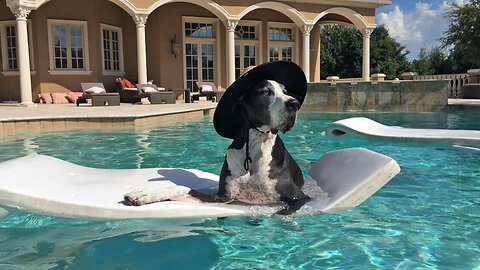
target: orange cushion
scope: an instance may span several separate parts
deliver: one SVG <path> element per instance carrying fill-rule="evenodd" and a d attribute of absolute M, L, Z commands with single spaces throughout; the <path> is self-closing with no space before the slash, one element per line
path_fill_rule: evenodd
<path fill-rule="evenodd" d="M 126 86 L 124 87 L 129 88 L 135 88 L 135 87 L 132 82 L 131 83 L 128 79 L 124 79 L 125 83 Z"/>
<path fill-rule="evenodd" d="M 53 102 L 52 97 L 50 93 L 42 93 L 38 95 L 40 100 L 40 103 L 45 104 L 52 104 Z"/>
<path fill-rule="evenodd" d="M 126 88 L 135 88 L 135 87 L 132 82 L 131 83 L 128 79 L 118 78 L 117 81 L 122 84 L 123 87 Z"/>
<path fill-rule="evenodd" d="M 66 97 L 67 93 L 51 93 L 51 94 L 53 101 L 54 104 L 68 104 L 69 102 Z"/>
<path fill-rule="evenodd" d="M 76 101 L 80 95 L 81 96 L 84 93 L 80 92 L 68 92 L 66 96 L 66 99 L 71 103 L 76 103 Z"/>

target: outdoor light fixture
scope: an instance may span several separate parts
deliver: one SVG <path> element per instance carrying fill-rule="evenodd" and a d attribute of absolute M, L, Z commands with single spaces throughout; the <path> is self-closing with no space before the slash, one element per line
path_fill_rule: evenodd
<path fill-rule="evenodd" d="M 176 59 L 178 52 L 180 43 L 179 45 L 179 43 L 177 39 L 176 34 L 175 34 L 173 38 L 172 40 L 171 38 L 171 52 L 175 57 Z"/>

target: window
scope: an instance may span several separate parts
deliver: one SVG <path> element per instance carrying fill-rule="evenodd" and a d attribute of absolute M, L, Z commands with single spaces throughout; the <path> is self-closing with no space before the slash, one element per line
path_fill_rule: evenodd
<path fill-rule="evenodd" d="M 0 24 L 0 40 L 2 52 L 2 59 L 3 75 L 18 75 L 17 37 L 16 22 L 14 21 L 2 21 Z M 28 43 L 29 41 L 30 66 L 31 70 L 34 70 L 33 52 L 32 45 L 31 23 L 32 22 L 28 21 L 27 28 L 29 38 Z"/>
<path fill-rule="evenodd" d="M 89 65 L 88 52 L 88 42 L 87 23 L 80 21 L 48 20 L 48 24 L 50 57 L 50 74 L 89 74 L 91 73 Z"/>
<path fill-rule="evenodd" d="M 296 28 L 293 24 L 287 23 L 269 23 L 268 26 L 269 31 L 268 46 L 268 60 L 271 61 L 283 60 L 288 61 L 294 61 L 296 57 L 295 52 L 296 54 Z"/>
<path fill-rule="evenodd" d="M 201 23 L 185 22 L 185 36 L 188 37 L 212 38 L 214 37 L 213 24 L 211 23 Z"/>
<path fill-rule="evenodd" d="M 103 75 L 124 75 L 123 56 L 123 50 L 122 29 L 118 27 L 102 24 L 101 25 L 102 55 L 103 63 Z"/>
<path fill-rule="evenodd" d="M 199 81 L 219 83 L 220 79 L 219 72 L 219 61 L 220 57 L 217 55 L 218 41 L 216 38 L 216 34 L 218 30 L 218 19 L 206 18 L 183 17 L 184 36 L 183 40 L 184 54 L 184 87 L 193 91 L 198 91 L 195 86 L 195 82 Z"/>
<path fill-rule="evenodd" d="M 261 22 L 251 21 L 246 21 L 242 21 L 236 26 L 234 36 L 235 34 L 235 78 L 240 77 L 245 71 L 249 67 L 258 65 L 261 58 L 259 54 L 261 36 L 260 32 L 261 26 Z"/>

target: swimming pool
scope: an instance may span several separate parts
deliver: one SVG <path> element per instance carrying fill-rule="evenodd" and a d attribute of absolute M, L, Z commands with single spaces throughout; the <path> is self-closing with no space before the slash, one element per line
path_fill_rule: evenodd
<path fill-rule="evenodd" d="M 94 221 L 53 218 L 18 211 L 0 220 L 0 269 L 18 267 L 48 269 L 319 269 L 331 268 L 352 269 L 428 269 L 477 269 L 480 265 L 480 150 L 441 145 L 374 142 L 358 140 L 342 141 L 327 140 L 322 133 L 330 122 L 343 118 L 362 115 L 388 125 L 423 128 L 480 129 L 480 113 L 471 112 L 439 113 L 373 113 L 301 113 L 295 129 L 282 137 L 287 148 L 305 173 L 324 152 L 351 147 L 363 147 L 394 157 L 402 168 L 402 172 L 359 207 L 334 214 L 293 218 L 252 218 L 240 217 L 220 219 L 188 220 L 140 220 Z M 132 168 L 173 167 L 196 168 L 218 174 L 229 142 L 214 133 L 210 116 L 199 119 L 151 128 L 108 131 L 80 131 L 17 136 L 0 143 L 0 162 L 34 152 L 49 155 L 82 165 L 104 168 Z"/>

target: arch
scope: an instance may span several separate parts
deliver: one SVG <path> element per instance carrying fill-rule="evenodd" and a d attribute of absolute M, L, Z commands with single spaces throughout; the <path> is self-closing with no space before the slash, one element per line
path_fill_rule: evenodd
<path fill-rule="evenodd" d="M 181 2 L 194 4 L 202 7 L 206 9 L 212 13 L 223 22 L 226 22 L 231 17 L 225 9 L 216 3 L 210 0 L 162 0 L 158 1 L 147 9 L 148 14 L 151 14 L 154 10 L 163 5 L 170 3 L 176 3 Z M 109 0 L 112 1 L 129 1 L 127 0 Z"/>
<path fill-rule="evenodd" d="M 239 20 L 247 14 L 253 10 L 262 8 L 275 10 L 285 15 L 293 21 L 296 25 L 300 27 L 306 24 L 307 22 L 306 18 L 302 15 L 299 11 L 292 7 L 283 3 L 275 2 L 261 2 L 252 5 L 248 7 L 235 17 L 235 19 Z"/>
<path fill-rule="evenodd" d="M 138 9 L 132 4 L 127 0 L 107 0 L 109 1 L 120 7 L 130 15 L 133 16 L 137 13 L 138 13 Z M 38 9 L 39 8 L 46 3 L 50 1 L 51 0 L 37 0 L 34 5 L 30 4 L 26 5 L 27 1 L 20 1 L 22 5 L 30 6 L 34 9 Z"/>
<path fill-rule="evenodd" d="M 318 14 L 313 21 L 313 23 L 317 23 L 322 17 L 328 14 L 332 13 L 340 15 L 346 18 L 351 21 L 354 26 L 360 30 L 366 29 L 376 25 L 369 24 L 362 15 L 355 11 L 351 9 L 342 7 L 334 7 L 336 8 L 331 8 L 324 11 Z"/>

